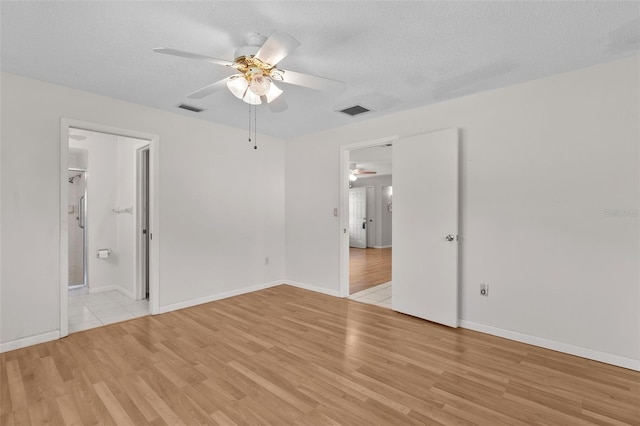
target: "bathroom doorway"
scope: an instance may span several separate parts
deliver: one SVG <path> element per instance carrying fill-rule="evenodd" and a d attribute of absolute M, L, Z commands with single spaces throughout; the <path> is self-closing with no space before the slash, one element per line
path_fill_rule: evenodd
<path fill-rule="evenodd" d="M 158 136 L 145 133 L 67 119 L 61 121 L 61 168 L 64 172 L 61 199 L 62 204 L 60 277 L 61 281 L 61 335 L 159 312 L 158 279 L 158 236 L 153 231 L 158 229 Z"/>

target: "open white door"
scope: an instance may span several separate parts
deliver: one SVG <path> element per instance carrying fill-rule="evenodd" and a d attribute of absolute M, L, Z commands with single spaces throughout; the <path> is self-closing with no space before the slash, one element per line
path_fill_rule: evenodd
<path fill-rule="evenodd" d="M 392 306 L 393 310 L 453 327 L 458 324 L 458 129 L 448 129 L 398 140 L 393 145 L 393 245 Z"/>
<path fill-rule="evenodd" d="M 355 188 L 349 190 L 349 235 L 350 247 L 361 248 L 367 248 L 367 191 L 365 187 Z"/>

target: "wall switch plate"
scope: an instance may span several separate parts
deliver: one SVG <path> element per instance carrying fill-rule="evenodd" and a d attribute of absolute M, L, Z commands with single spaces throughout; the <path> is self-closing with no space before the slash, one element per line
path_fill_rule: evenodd
<path fill-rule="evenodd" d="M 265 257 L 265 265 L 268 266 L 270 261 L 269 257 Z"/>
<path fill-rule="evenodd" d="M 487 284 L 482 284 L 481 282 L 480 287 L 480 295 L 483 296 L 488 297 L 489 287 Z"/>

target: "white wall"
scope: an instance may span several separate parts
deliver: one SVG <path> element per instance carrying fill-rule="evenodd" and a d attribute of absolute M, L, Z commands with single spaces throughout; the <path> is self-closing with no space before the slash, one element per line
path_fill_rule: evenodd
<path fill-rule="evenodd" d="M 391 240 L 392 230 L 390 217 L 384 217 L 390 215 L 386 208 L 387 204 L 383 192 L 383 187 L 392 185 L 392 175 L 382 175 L 363 178 L 359 178 L 352 183 L 352 187 L 366 187 L 370 186 L 374 188 L 375 210 L 375 221 L 374 225 L 375 231 L 375 240 L 372 245 L 375 247 L 387 247 L 392 245 Z"/>
<path fill-rule="evenodd" d="M 63 117 L 159 135 L 159 157 L 160 229 L 153 230 L 160 238 L 160 308 L 167 309 L 204 300 L 281 280 L 284 274 L 284 142 L 261 134 L 258 151 L 246 143 L 246 131 L 222 126 L 105 97 L 4 73 L 2 77 L 1 180 L 2 257 L 0 315 L 0 348 L 14 347 L 22 341 L 34 342 L 54 336 L 59 329 L 60 183 L 60 121 Z M 265 256 L 270 258 L 269 265 L 265 265 Z"/>
<path fill-rule="evenodd" d="M 395 135 L 406 136 L 452 127 L 461 128 L 461 316 L 464 326 L 536 340 L 623 358 L 640 367 L 640 325 L 639 228 L 638 219 L 640 170 L 639 163 L 640 115 L 639 60 L 635 57 L 366 121 L 289 141 L 286 150 L 286 278 L 333 292 L 338 292 L 340 227 L 331 210 L 339 204 L 339 146 Z M 310 163 L 328 178 L 319 180 L 305 172 Z M 490 284 L 490 297 L 479 297 L 479 283 Z M 632 212 L 621 217 L 613 217 L 615 209 Z"/>

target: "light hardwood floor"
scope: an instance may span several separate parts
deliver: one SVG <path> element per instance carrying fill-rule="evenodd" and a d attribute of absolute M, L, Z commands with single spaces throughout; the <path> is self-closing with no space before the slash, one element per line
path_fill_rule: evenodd
<path fill-rule="evenodd" d="M 255 425 L 533 425 L 640 425 L 640 373 L 461 329 L 452 329 L 381 308 L 286 286 L 276 287 L 161 315 L 144 317 L 77 333 L 66 338 L 2 354 L 0 360 L 0 425 L 47 424 L 175 425 L 184 424 Z"/>
<path fill-rule="evenodd" d="M 349 270 L 350 280 L 349 285 L 351 294 L 370 288 L 383 283 L 390 282 L 392 277 L 392 248 L 377 249 L 373 248 L 362 249 L 356 248 L 350 248 L 349 259 Z"/>

